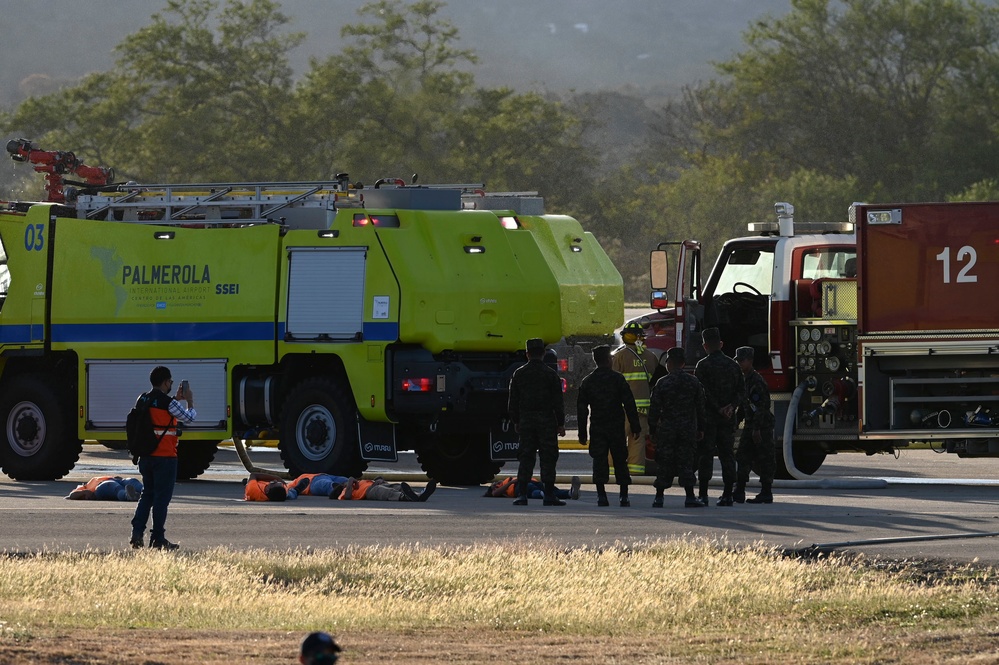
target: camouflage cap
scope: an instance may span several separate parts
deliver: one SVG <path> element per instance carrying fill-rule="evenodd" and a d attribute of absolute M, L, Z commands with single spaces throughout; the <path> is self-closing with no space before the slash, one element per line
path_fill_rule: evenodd
<path fill-rule="evenodd" d="M 754 348 L 750 346 L 742 346 L 737 349 L 735 353 L 735 360 L 740 361 L 746 359 L 752 360 L 754 357 Z"/>
<path fill-rule="evenodd" d="M 713 328 L 708 328 L 702 331 L 702 341 L 705 343 L 716 343 L 721 341 L 720 330 L 716 327 L 711 327 Z"/>
<path fill-rule="evenodd" d="M 681 362 L 685 362 L 685 352 L 683 348 L 679 347 L 673 347 L 666 351 L 666 359 Z"/>

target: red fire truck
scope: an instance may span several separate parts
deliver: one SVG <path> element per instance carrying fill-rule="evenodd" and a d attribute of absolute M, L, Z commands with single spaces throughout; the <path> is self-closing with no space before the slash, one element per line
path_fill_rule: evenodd
<path fill-rule="evenodd" d="M 999 283 L 999 203 L 853 204 L 847 223 L 795 224 L 792 204 L 777 203 L 777 222 L 749 224 L 752 235 L 726 241 L 707 280 L 701 280 L 701 244 L 693 240 L 660 243 L 651 256 L 652 314 L 642 318 L 650 347 L 660 351 L 676 345 L 686 349 L 690 368 L 702 356 L 701 331 L 718 326 L 728 354 L 743 345 L 754 346 L 757 370 L 766 378 L 773 395 L 780 471 L 784 477 L 804 477 L 815 472 L 828 454 L 847 451 L 887 454 L 921 441 L 962 457 L 999 457 L 999 302 L 990 290 Z"/>

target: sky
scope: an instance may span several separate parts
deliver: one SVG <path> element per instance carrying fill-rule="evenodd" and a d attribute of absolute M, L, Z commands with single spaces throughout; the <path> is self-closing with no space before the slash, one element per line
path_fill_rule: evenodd
<path fill-rule="evenodd" d="M 634 89 L 664 92 L 713 76 L 712 61 L 726 60 L 741 48 L 741 34 L 753 20 L 788 12 L 791 0 L 451 0 L 439 13 L 458 26 L 461 47 L 474 49 L 481 60 L 472 70 L 479 85 L 560 92 Z M 0 0 L 0 107 L 9 108 L 30 93 L 32 77 L 70 82 L 90 72 L 112 68 L 115 44 L 150 22 L 149 15 L 164 8 L 166 0 L 50 0 L 43 2 Z M 363 0 L 285 0 L 280 7 L 292 19 L 289 29 L 308 33 L 305 44 L 293 53 L 292 63 L 298 73 L 305 71 L 310 57 L 322 58 L 340 50 L 342 25 L 362 21 L 357 12 Z"/>

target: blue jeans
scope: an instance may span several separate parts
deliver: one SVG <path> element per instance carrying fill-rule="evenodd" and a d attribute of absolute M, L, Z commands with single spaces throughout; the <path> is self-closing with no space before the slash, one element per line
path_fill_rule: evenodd
<path fill-rule="evenodd" d="M 326 474 L 316 476 L 312 480 L 309 489 L 310 495 L 328 497 L 332 490 L 334 484 L 338 484 L 343 485 L 349 480 L 345 477 Z"/>
<path fill-rule="evenodd" d="M 140 458 L 138 466 L 142 477 L 143 489 L 131 522 L 132 528 L 132 539 L 141 539 L 147 524 L 150 512 L 152 512 L 152 527 L 150 534 L 153 541 L 165 539 L 165 524 L 168 506 L 172 497 L 177 476 L 178 462 L 177 457 L 163 457 L 145 456 Z"/>
<path fill-rule="evenodd" d="M 110 500 L 127 501 L 128 498 L 126 490 L 126 486 L 131 486 L 136 490 L 141 493 L 142 485 L 138 479 L 132 478 L 125 478 L 120 480 L 114 479 L 108 480 L 100 483 L 94 491 L 96 500 Z"/>

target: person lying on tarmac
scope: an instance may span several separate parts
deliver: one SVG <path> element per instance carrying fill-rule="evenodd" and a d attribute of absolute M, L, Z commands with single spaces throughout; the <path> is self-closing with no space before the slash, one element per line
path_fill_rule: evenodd
<path fill-rule="evenodd" d="M 94 477 L 87 482 L 76 487 L 66 498 L 72 500 L 138 501 L 143 487 L 141 482 L 136 478 L 125 478 L 114 476 L 116 477 Z"/>
<path fill-rule="evenodd" d="M 348 500 L 368 500 L 391 501 L 424 502 L 434 493 L 437 484 L 435 480 L 430 480 L 422 492 L 417 493 L 406 483 L 391 484 L 379 477 L 372 480 L 350 478 L 343 484 L 340 493 L 336 492 L 336 484 L 333 491 L 329 496 L 330 499 Z"/>
<path fill-rule="evenodd" d="M 488 487 L 484 496 L 489 497 L 497 497 L 516 498 L 516 486 L 517 478 L 511 476 L 494 482 Z M 570 499 L 575 500 L 579 499 L 581 482 L 579 476 L 572 476 L 570 490 L 555 488 L 556 497 L 561 500 Z M 544 499 L 544 485 L 536 478 L 532 477 L 528 484 L 527 492 L 530 499 Z"/>
<path fill-rule="evenodd" d="M 343 486 L 349 478 L 327 474 L 303 474 L 290 481 L 285 481 L 273 474 L 254 472 L 246 479 L 244 495 L 246 501 L 277 501 L 294 500 L 300 495 L 308 495 L 329 497 L 334 487 Z"/>

